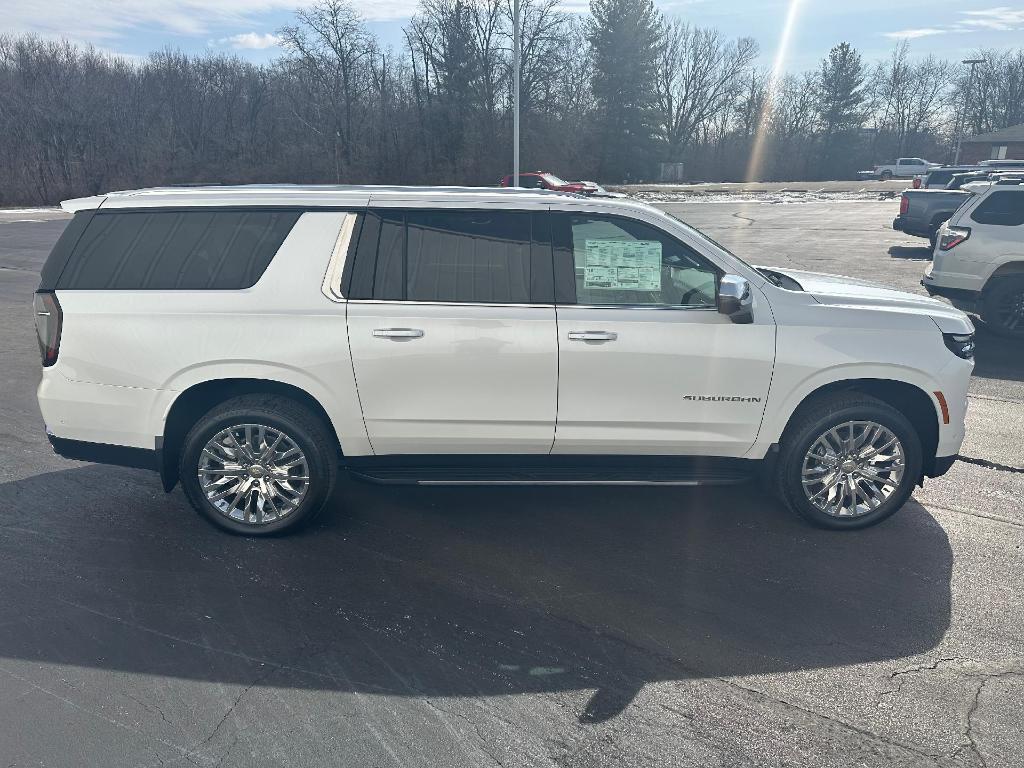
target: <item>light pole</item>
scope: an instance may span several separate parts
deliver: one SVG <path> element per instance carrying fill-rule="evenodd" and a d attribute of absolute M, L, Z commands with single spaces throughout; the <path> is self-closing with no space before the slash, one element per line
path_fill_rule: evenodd
<path fill-rule="evenodd" d="M 958 165 L 960 160 L 962 140 L 967 117 L 968 110 L 976 65 L 985 61 L 983 58 L 963 60 L 961 63 L 970 65 L 970 70 L 964 102 L 963 113 L 960 126 L 957 133 L 957 143 L 954 161 L 954 165 Z"/>
<path fill-rule="evenodd" d="M 513 110 L 513 187 L 519 187 L 520 162 L 520 79 L 521 57 L 520 22 L 520 0 L 514 0 L 513 5 Z"/>

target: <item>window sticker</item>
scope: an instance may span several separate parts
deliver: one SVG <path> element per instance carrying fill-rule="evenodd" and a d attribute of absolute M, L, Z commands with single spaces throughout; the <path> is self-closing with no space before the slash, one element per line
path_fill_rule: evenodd
<path fill-rule="evenodd" d="M 586 239 L 585 244 L 584 287 L 590 289 L 661 291 L 662 244 L 658 241 L 644 240 L 629 241 L 605 239 Z"/>

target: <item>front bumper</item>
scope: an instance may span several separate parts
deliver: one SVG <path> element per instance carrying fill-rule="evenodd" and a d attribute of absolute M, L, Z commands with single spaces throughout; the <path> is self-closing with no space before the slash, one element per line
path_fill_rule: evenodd
<path fill-rule="evenodd" d="M 941 476 L 947 473 L 956 461 L 958 457 L 957 455 L 951 455 L 949 456 L 942 456 L 936 457 L 932 466 L 931 471 L 925 473 L 927 476 L 932 478 Z"/>

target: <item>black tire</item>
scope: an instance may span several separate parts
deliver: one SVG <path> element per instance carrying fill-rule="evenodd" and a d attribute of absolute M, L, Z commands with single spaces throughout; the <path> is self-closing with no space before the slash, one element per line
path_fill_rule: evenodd
<path fill-rule="evenodd" d="M 981 304 L 981 316 L 987 327 L 995 333 L 1005 337 L 1024 340 L 1024 275 L 1012 275 L 993 279 L 990 286 L 984 292 Z"/>
<path fill-rule="evenodd" d="M 196 422 L 185 438 L 179 464 L 179 474 L 183 489 L 192 506 L 212 523 L 229 532 L 249 536 L 266 536 L 292 531 L 314 519 L 324 508 L 331 496 L 337 478 L 338 466 L 336 443 L 324 422 L 303 405 L 288 398 L 269 395 L 244 395 L 226 401 L 214 407 Z M 198 474 L 201 454 L 211 439 L 223 430 L 240 424 L 255 424 L 269 427 L 286 435 L 304 454 L 308 467 L 308 483 L 303 483 L 304 492 L 294 509 L 269 522 L 246 522 L 227 516 L 209 501 L 200 485 Z"/>
<path fill-rule="evenodd" d="M 776 476 L 779 495 L 788 507 L 816 526 L 839 530 L 861 529 L 876 524 L 893 514 L 905 504 L 921 474 L 923 457 L 920 438 L 912 424 L 897 410 L 876 398 L 858 393 L 837 393 L 823 396 L 802 407 L 786 430 L 781 444 Z M 898 437 L 903 448 L 905 465 L 903 476 L 898 485 L 878 507 L 859 516 L 837 517 L 822 511 L 810 501 L 804 491 L 802 470 L 805 456 L 815 441 L 831 428 L 849 421 L 873 421 L 885 427 Z"/>
<path fill-rule="evenodd" d="M 891 171 L 886 170 L 880 173 L 880 180 L 886 181 L 890 180 L 894 177 Z"/>

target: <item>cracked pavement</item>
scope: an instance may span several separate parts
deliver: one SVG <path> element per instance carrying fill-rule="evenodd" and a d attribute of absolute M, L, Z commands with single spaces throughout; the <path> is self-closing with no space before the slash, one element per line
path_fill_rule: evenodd
<path fill-rule="evenodd" d="M 1024 699 L 1024 350 L 980 333 L 963 462 L 917 491 L 905 510 L 873 529 L 845 535 L 808 528 L 752 486 L 716 489 L 399 489 L 342 481 L 333 508 L 316 527 L 289 538 L 256 542 L 222 535 L 193 514 L 178 490 L 166 496 L 150 473 L 64 461 L 49 451 L 34 398 L 39 362 L 28 303 L 40 263 L 66 221 L 62 214 L 0 212 L 0 727 L 0 765 L 25 766 L 561 766 L 1016 766 L 1024 764 L 1021 703 Z M 928 255 L 921 242 L 889 229 L 898 201 L 786 203 L 685 203 L 664 205 L 750 261 L 846 274 L 916 291 Z"/>

